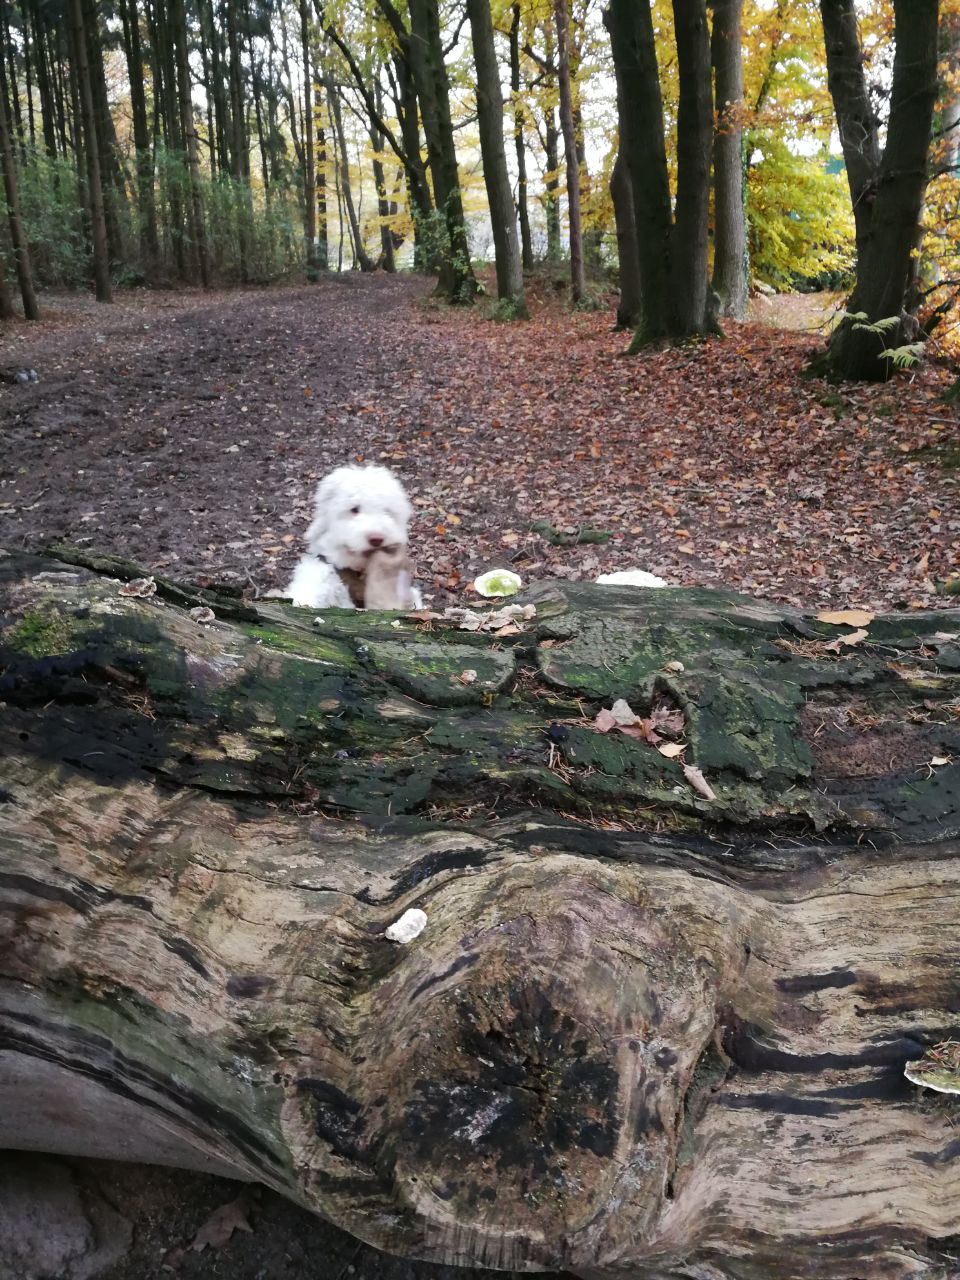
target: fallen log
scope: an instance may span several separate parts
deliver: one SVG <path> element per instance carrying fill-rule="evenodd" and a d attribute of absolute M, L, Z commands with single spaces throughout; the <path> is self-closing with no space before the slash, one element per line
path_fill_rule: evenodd
<path fill-rule="evenodd" d="M 562 1268 L 593 1277 L 944 1276 L 960 1257 L 959 1149 L 953 1107 L 905 1081 L 903 1065 L 957 1032 L 957 964 L 960 959 L 960 612 L 873 618 L 857 631 L 727 593 L 544 584 L 525 597 L 536 613 L 488 633 L 435 617 L 301 611 L 157 582 L 155 595 L 124 562 L 0 558 L 0 1146 L 164 1163 L 263 1182 L 389 1252 L 521 1271 Z M 388 941 L 385 930 L 411 907 L 426 913 L 426 929 L 406 946 Z M 637 719 L 600 733 L 596 714 L 623 698 Z M 712 801 L 682 767 L 699 769 Z"/>

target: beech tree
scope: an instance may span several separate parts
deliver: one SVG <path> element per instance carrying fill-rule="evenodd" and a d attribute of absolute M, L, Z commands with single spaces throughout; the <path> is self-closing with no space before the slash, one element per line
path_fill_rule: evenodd
<path fill-rule="evenodd" d="M 879 146 L 879 125 L 869 101 L 859 44 L 854 0 L 820 0 L 831 89 L 846 163 L 857 228 L 857 265 L 855 286 L 847 306 L 848 315 L 833 333 L 826 356 L 827 369 L 836 377 L 878 380 L 890 376 L 891 364 L 880 354 L 917 338 L 916 297 L 910 295 L 926 183 L 933 114 L 937 98 L 938 0 L 894 0 L 895 46 L 889 116 L 882 153 Z M 882 334 L 863 326 L 896 318 L 896 325 Z"/>
<path fill-rule="evenodd" d="M 743 82 L 741 40 L 741 17 L 743 0 L 713 0 L 711 52 L 715 81 L 715 126 L 713 158 L 715 215 L 713 288 L 719 297 L 721 314 L 742 320 L 746 315 L 748 288 L 746 229 L 744 206 L 743 107 Z"/>
<path fill-rule="evenodd" d="M 667 338 L 679 338 L 707 333 L 715 324 L 708 307 L 707 269 L 710 160 L 713 120 L 710 75 L 710 44 L 704 0 L 674 0 L 673 8 L 680 92 L 677 125 L 677 195 L 674 215 L 671 208 L 661 90 L 652 15 L 648 0 L 611 0 L 604 19 L 609 31 L 617 81 L 620 141 L 632 188 L 643 309 L 630 350 Z"/>
<path fill-rule="evenodd" d="M 476 71 L 477 104 L 482 160 L 495 249 L 498 298 L 520 316 L 526 313 L 522 268 L 514 207 L 503 140 L 503 107 L 493 27 L 489 0 L 467 0 L 467 10 L 470 22 Z"/>

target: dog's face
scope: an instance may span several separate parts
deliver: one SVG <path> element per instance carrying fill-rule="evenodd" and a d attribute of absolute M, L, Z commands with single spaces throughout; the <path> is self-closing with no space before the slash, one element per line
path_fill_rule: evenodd
<path fill-rule="evenodd" d="M 369 556 L 380 548 L 406 545 L 408 523 L 412 513 L 410 503 L 400 483 L 386 468 L 377 466 L 346 466 L 333 471 L 319 483 L 315 496 L 315 515 L 305 537 L 310 554 L 322 556 L 335 567 L 363 572 Z"/>

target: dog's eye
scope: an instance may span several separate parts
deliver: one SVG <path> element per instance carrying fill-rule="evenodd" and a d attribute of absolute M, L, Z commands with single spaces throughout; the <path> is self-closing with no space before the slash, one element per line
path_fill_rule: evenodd
<path fill-rule="evenodd" d="M 357 515 L 360 511 L 360 506 L 355 506 L 350 509 L 350 514 Z"/>

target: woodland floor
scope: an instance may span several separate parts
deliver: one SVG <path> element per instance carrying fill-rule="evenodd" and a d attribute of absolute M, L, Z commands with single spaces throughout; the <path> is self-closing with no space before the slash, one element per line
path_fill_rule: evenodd
<path fill-rule="evenodd" d="M 612 568 L 647 567 L 676 583 L 721 584 L 803 605 L 920 606 L 934 602 L 938 580 L 960 569 L 960 425 L 938 399 L 951 375 L 935 366 L 883 386 L 835 388 L 803 376 L 827 306 L 823 298 L 757 300 L 752 324 L 729 324 L 727 340 L 622 359 L 626 337 L 611 330 L 612 310 L 571 315 L 547 281 L 535 292 L 530 323 L 498 325 L 483 308 L 460 312 L 435 308 L 421 279 L 349 276 L 315 286 L 176 295 L 127 292 L 109 309 L 75 296 L 47 297 L 41 325 L 14 324 L 0 338 L 0 373 L 35 367 L 39 383 L 0 386 L 0 546 L 37 548 L 58 536 L 128 556 L 173 578 L 231 580 L 261 592 L 282 586 L 296 558 L 316 479 L 351 458 L 386 462 L 403 477 L 417 506 L 412 538 L 425 591 L 440 600 L 461 596 L 478 571 L 509 562 L 526 577 L 590 577 Z M 471 1273 L 386 1258 L 268 1193 L 213 1220 L 216 1207 L 235 1202 L 239 1188 L 223 1180 L 87 1161 L 71 1166 L 78 1203 L 104 1202 L 121 1217 L 119 1256 L 101 1280 L 228 1277 L 240 1280 L 467 1280 Z M 542 519 L 563 530 L 587 526 L 614 534 L 607 543 L 555 547 L 529 528 Z M 28 1201 L 47 1233 L 56 1209 Z"/>
<path fill-rule="evenodd" d="M 727 325 L 727 339 L 623 359 L 626 337 L 611 330 L 612 310 L 572 315 L 545 279 L 540 282 L 529 324 L 496 324 L 483 309 L 449 311 L 432 305 L 422 279 L 350 275 L 314 286 L 187 294 L 124 293 L 111 308 L 62 294 L 48 299 L 41 325 L 14 325 L 0 340 L 0 370 L 34 367 L 39 383 L 0 386 L 0 544 L 31 547 L 60 536 L 128 556 L 172 577 L 225 579 L 265 590 L 282 587 L 298 553 L 314 484 L 330 467 L 352 459 L 384 462 L 401 474 L 417 506 L 412 541 L 425 591 L 441 601 L 462 594 L 479 571 L 509 563 L 527 579 L 642 566 L 678 584 L 721 584 L 800 605 L 918 606 L 933 600 L 937 580 L 960 568 L 960 425 L 938 399 L 950 375 L 936 366 L 884 385 L 836 388 L 802 373 L 821 342 L 822 298 L 757 300 L 757 323 Z M 613 533 L 607 543 L 556 547 L 529 528 L 535 521 Z"/>

